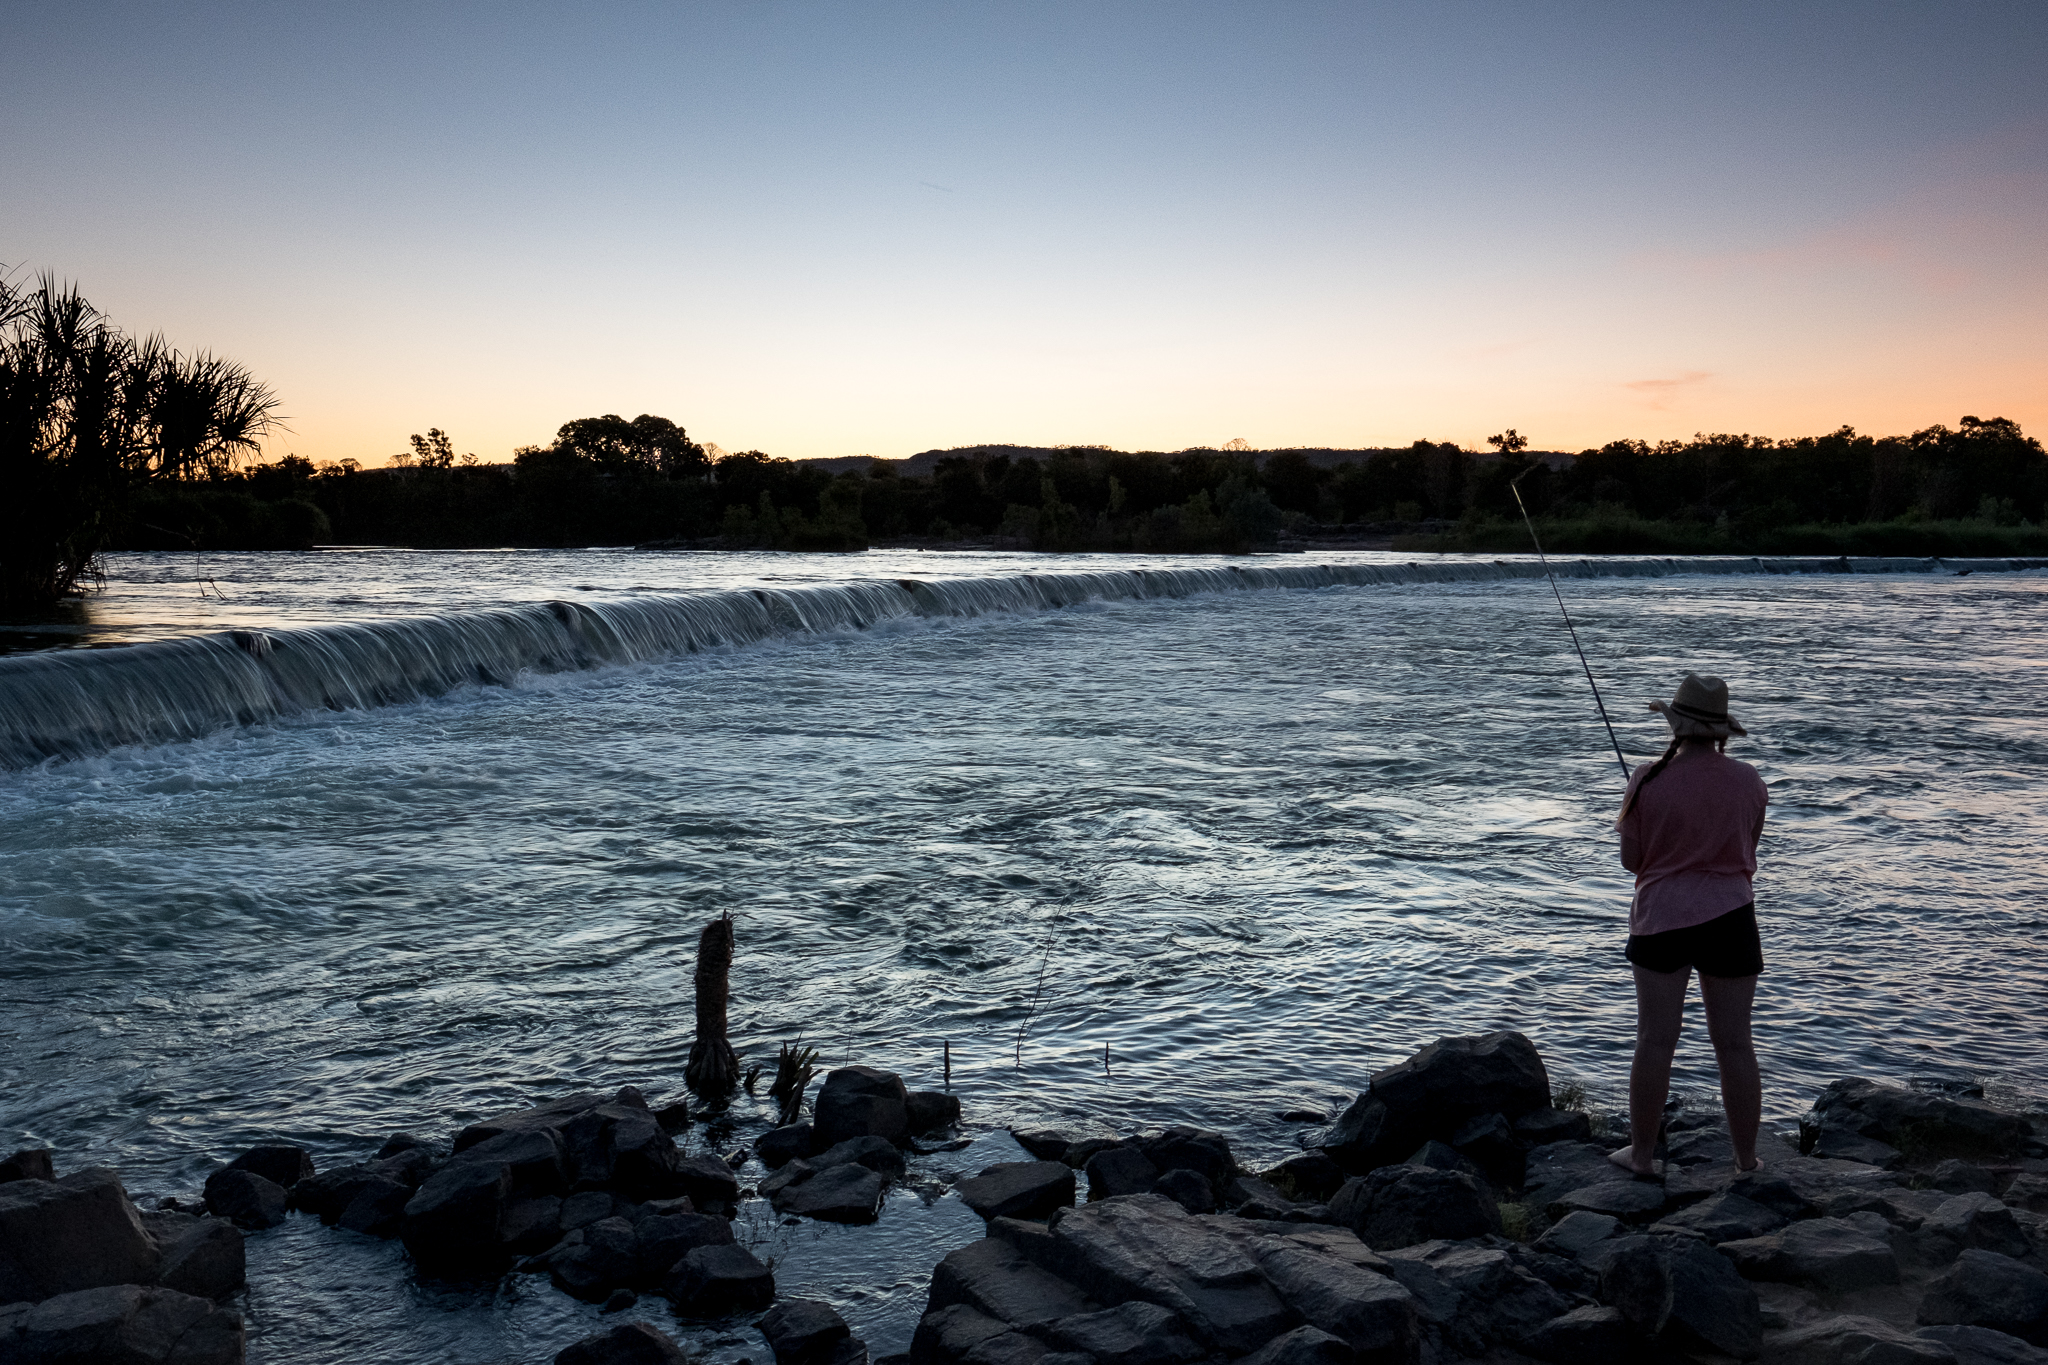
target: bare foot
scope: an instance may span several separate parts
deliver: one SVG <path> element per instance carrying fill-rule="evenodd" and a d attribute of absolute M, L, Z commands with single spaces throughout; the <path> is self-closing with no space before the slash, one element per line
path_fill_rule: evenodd
<path fill-rule="evenodd" d="M 1633 1147 L 1625 1145 L 1610 1152 L 1607 1157 L 1612 1163 L 1636 1176 L 1645 1177 L 1654 1177 L 1659 1174 L 1653 1161 L 1648 1167 L 1638 1167 L 1633 1164 Z"/>
<path fill-rule="evenodd" d="M 1756 1158 L 1747 1166 L 1742 1165 L 1739 1158 L 1736 1163 L 1736 1168 L 1739 1174 L 1747 1174 L 1759 1172 L 1764 1167 L 1760 1158 Z"/>

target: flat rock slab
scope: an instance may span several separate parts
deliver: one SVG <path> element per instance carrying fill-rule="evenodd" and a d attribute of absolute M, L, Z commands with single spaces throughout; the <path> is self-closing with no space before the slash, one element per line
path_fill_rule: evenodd
<path fill-rule="evenodd" d="M 1562 1218 L 1573 1212 L 1583 1211 L 1608 1215 L 1630 1223 L 1652 1222 L 1667 1206 L 1668 1200 L 1664 1186 L 1656 1181 L 1625 1179 L 1607 1180 L 1571 1191 L 1553 1200 L 1547 1210 L 1553 1218 Z"/>
<path fill-rule="evenodd" d="M 1030 1326 L 1093 1311 L 1099 1306 L 1075 1285 L 1034 1263 L 1008 1241 L 985 1238 L 949 1253 L 933 1270 L 928 1309 L 965 1305 L 986 1316 L 1014 1327 Z"/>
<path fill-rule="evenodd" d="M 714 1318 L 765 1308 L 772 1304 L 775 1293 L 772 1272 L 748 1251 L 733 1244 L 698 1248 L 690 1251 L 671 1273 L 664 1288 L 680 1315 L 697 1318 Z"/>
<path fill-rule="evenodd" d="M 1073 1170 L 1061 1161 L 1043 1160 L 1030 1162 L 1001 1163 L 988 1167 L 976 1176 L 961 1181 L 954 1187 L 964 1202 L 984 1219 L 1044 1217 L 1057 1208 L 1070 1207 L 1074 1203 L 1076 1184 Z"/>
<path fill-rule="evenodd" d="M 772 1193 L 771 1202 L 779 1213 L 841 1223 L 871 1223 L 878 1215 L 884 1187 L 883 1176 L 853 1161 L 817 1171 L 803 1180 L 783 1186 Z"/>
<path fill-rule="evenodd" d="M 815 1300 L 784 1300 L 761 1318 L 759 1329 L 775 1355 L 778 1365 L 825 1365 L 839 1345 L 852 1335 L 844 1319 L 829 1305 Z"/>

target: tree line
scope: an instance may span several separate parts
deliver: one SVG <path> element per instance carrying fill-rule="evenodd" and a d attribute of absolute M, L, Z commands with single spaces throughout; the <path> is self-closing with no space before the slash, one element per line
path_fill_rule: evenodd
<path fill-rule="evenodd" d="M 26 291 L 0 284 L 0 598 L 15 608 L 47 603 L 88 581 L 103 550 L 292 549 L 327 543 L 440 547 L 672 544 L 711 548 L 855 550 L 876 542 L 985 543 L 1052 551 L 1239 552 L 1344 533 L 1393 534 L 1395 548 L 1526 550 L 1516 490 L 1551 547 L 1590 552 L 2044 553 L 2048 455 L 2011 420 L 1971 418 L 1898 436 L 1874 437 L 1848 429 L 1793 439 L 1701 434 L 1689 441 L 1618 441 L 1568 457 L 1536 456 L 1512 429 L 1483 453 L 1424 439 L 1396 449 L 1253 451 L 1242 447 L 1128 452 L 1101 447 L 966 446 L 943 454 L 927 474 L 911 476 L 886 459 L 835 472 L 751 450 L 729 454 L 694 441 L 670 418 L 608 414 L 564 422 L 548 445 L 518 448 L 509 463 L 485 462 L 434 427 L 379 466 L 256 456 L 278 425 L 276 396 L 236 364 L 123 333 L 72 289 L 45 278 Z"/>

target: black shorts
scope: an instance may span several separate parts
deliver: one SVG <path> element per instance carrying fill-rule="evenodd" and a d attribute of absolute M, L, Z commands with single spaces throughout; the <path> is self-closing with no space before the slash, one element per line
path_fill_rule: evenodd
<path fill-rule="evenodd" d="M 1705 975 L 1730 978 L 1759 975 L 1764 967 L 1753 902 L 1697 925 L 1650 935 L 1630 935 L 1624 954 L 1629 962 L 1653 972 L 1668 973 L 1691 967 Z"/>

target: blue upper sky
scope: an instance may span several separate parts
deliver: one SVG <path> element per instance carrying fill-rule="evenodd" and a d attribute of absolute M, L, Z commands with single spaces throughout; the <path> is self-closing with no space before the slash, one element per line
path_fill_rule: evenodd
<path fill-rule="evenodd" d="M 657 411 L 722 446 L 790 455 L 892 454 L 981 440 L 1168 448 L 1244 437 L 1258 447 L 1466 440 L 1515 424 L 1544 448 L 1712 431 L 1902 430 L 1973 413 L 2048 426 L 2048 83 L 2048 4 L 1719 4 L 877 4 L 185 6 L 82 4 L 15 8 L 0 102 L 0 263 L 75 279 L 122 324 L 238 357 L 281 392 L 294 430 L 278 449 L 376 464 L 430 424 L 491 460 L 579 415 Z"/>

